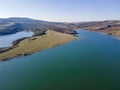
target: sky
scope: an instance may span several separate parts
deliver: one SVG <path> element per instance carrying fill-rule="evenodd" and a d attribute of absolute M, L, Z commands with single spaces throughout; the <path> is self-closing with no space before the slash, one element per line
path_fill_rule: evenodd
<path fill-rule="evenodd" d="M 120 20 L 120 0 L 0 0 L 0 18 L 17 17 L 26 17 L 36 19 L 49 21 L 62 22 L 72 22 L 89 21 L 93 21 L 110 20 Z"/>

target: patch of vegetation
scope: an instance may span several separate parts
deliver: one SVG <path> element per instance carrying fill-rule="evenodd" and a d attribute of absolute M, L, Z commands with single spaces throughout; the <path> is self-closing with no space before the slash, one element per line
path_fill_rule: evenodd
<path fill-rule="evenodd" d="M 39 30 L 41 29 L 36 29 L 32 32 L 34 32 L 34 36 L 36 36 L 45 35 L 45 34 L 47 30 L 48 29 Z"/>

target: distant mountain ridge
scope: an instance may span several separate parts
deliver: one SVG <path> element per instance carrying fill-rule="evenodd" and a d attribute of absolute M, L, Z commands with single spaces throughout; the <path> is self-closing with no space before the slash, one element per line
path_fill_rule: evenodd
<path fill-rule="evenodd" d="M 120 36 L 120 20 L 115 20 L 99 21 L 88 22 L 72 23 L 67 23 L 51 22 L 41 20 L 37 20 L 28 18 L 24 18 L 14 17 L 12 18 L 0 19 L 0 35 L 6 35 L 15 33 L 21 31 L 33 31 L 33 32 L 37 31 L 37 32 L 39 31 L 44 32 L 42 31 L 52 30 L 58 31 L 63 33 L 72 34 L 76 34 L 76 29 L 80 28 L 88 30 L 97 31 L 113 35 Z"/>
<path fill-rule="evenodd" d="M 53 22 L 44 21 L 40 20 L 36 20 L 28 18 L 9 18 L 5 19 L 0 19 L 0 35 L 5 35 L 15 33 L 19 31 L 23 31 L 24 30 L 29 31 L 33 31 L 37 29 L 38 30 L 44 31 L 48 29 L 55 30 L 61 32 L 71 34 L 69 33 L 74 33 L 74 31 L 68 27 L 68 25 L 63 23 Z"/>

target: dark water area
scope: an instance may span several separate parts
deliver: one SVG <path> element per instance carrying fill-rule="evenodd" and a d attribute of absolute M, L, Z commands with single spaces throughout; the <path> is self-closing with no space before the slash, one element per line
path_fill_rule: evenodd
<path fill-rule="evenodd" d="M 0 48 L 11 46 L 12 46 L 12 42 L 21 38 L 27 37 L 31 37 L 33 34 L 33 32 L 29 31 L 30 32 L 22 31 L 14 34 L 8 35 L 0 36 Z"/>
<path fill-rule="evenodd" d="M 120 40 L 118 40 L 108 35 L 103 35 L 99 33 L 95 32 L 91 32 L 84 30 L 78 30 L 78 35 L 79 39 L 63 45 L 37 53 L 35 53 L 30 56 L 14 59 L 13 60 L 0 63 L 0 90 L 120 90 Z"/>

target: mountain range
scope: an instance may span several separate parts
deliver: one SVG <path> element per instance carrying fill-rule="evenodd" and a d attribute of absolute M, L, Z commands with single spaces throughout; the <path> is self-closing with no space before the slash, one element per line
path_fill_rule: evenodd
<path fill-rule="evenodd" d="M 29 19 L 31 18 L 24 18 L 14 17 L 12 18 L 0 19 L 0 35 L 6 35 L 15 33 L 21 31 L 31 31 L 36 32 L 41 31 L 41 32 L 45 31 L 49 29 L 50 30 L 58 31 L 63 33 L 72 34 L 76 34 L 76 31 L 75 30 L 79 28 L 93 31 L 96 31 L 112 35 L 119 36 L 120 36 L 120 20 L 114 20 L 100 21 L 84 22 L 78 22 L 70 23 L 51 22 L 39 20 Z"/>

